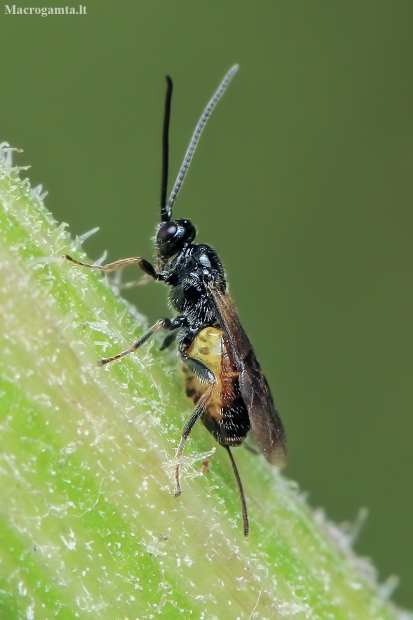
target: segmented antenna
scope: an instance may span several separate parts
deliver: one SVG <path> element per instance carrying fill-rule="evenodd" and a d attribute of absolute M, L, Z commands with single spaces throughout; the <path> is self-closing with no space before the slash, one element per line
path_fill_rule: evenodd
<path fill-rule="evenodd" d="M 168 204 L 165 208 L 166 216 L 166 220 L 162 221 L 169 221 L 171 217 L 173 205 L 181 187 L 189 167 L 203 129 L 214 108 L 224 93 L 230 81 L 237 71 L 239 67 L 238 65 L 234 65 L 227 73 L 214 95 L 206 107 L 195 129 L 173 188 L 169 199 Z"/>
<path fill-rule="evenodd" d="M 167 84 L 167 88 L 165 100 L 164 118 L 162 140 L 162 166 L 161 189 L 160 205 L 161 209 L 161 221 L 165 222 L 170 220 L 171 210 L 166 208 L 166 201 L 168 181 L 169 159 L 169 131 L 171 108 L 171 102 L 173 87 L 173 83 L 170 77 L 166 75 Z"/>

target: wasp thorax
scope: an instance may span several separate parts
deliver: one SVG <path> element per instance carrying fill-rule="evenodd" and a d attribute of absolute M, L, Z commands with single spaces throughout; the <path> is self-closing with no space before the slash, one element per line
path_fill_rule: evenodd
<path fill-rule="evenodd" d="M 165 222 L 160 225 L 157 232 L 155 241 L 159 254 L 164 257 L 168 258 L 181 251 L 184 246 L 194 240 L 196 235 L 196 229 L 190 221 L 185 219 L 175 220 L 176 221 Z"/>

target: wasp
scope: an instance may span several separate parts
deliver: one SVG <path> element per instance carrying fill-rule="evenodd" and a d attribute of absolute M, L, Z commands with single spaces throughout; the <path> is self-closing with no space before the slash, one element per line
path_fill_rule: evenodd
<path fill-rule="evenodd" d="M 236 64 L 228 72 L 205 109 L 195 129 L 168 201 L 167 196 L 169 157 L 169 131 L 173 85 L 171 78 L 167 76 L 167 80 L 162 139 L 162 169 L 160 210 L 161 222 L 157 228 L 155 239 L 156 265 L 141 257 L 128 258 L 104 265 L 93 265 L 82 263 L 67 255 L 66 259 L 77 265 L 107 273 L 131 265 L 137 265 L 144 273 L 143 279 L 161 281 L 170 287 L 169 301 L 178 314 L 173 318 L 161 318 L 136 342 L 128 349 L 111 357 L 99 361 L 101 367 L 136 351 L 160 329 L 168 331 L 160 350 L 165 349 L 175 342 L 178 350 L 186 395 L 195 408 L 184 427 L 176 453 L 175 478 L 175 496 L 181 495 L 180 464 L 186 442 L 198 418 L 222 447 L 227 451 L 233 470 L 240 498 L 244 535 L 248 536 L 249 524 L 245 497 L 241 480 L 231 449 L 242 444 L 251 429 L 265 458 L 272 463 L 282 467 L 285 460 L 285 434 L 266 379 L 256 358 L 250 341 L 242 326 L 228 291 L 224 269 L 216 252 L 208 245 L 194 243 L 197 231 L 189 219 L 172 219 L 173 207 L 191 162 L 202 131 L 213 110 L 238 69 Z"/>

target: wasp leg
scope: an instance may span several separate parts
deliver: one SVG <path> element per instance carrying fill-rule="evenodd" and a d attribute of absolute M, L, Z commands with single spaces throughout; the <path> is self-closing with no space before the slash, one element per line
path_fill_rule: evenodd
<path fill-rule="evenodd" d="M 247 537 L 249 532 L 249 523 L 247 510 L 245 497 L 241 480 L 236 464 L 231 451 L 228 446 L 224 446 L 228 453 L 231 463 L 236 481 L 240 498 L 241 506 L 242 513 L 243 523 L 244 536 Z"/>
<path fill-rule="evenodd" d="M 103 265 L 93 265 L 80 262 L 66 254 L 63 257 L 77 265 L 91 269 L 106 272 L 108 273 L 127 266 L 136 265 L 149 276 L 155 280 L 159 280 L 159 275 L 151 263 L 145 259 L 139 257 L 127 258 Z"/>
<path fill-rule="evenodd" d="M 181 493 L 180 478 L 180 462 L 185 446 L 188 437 L 196 421 L 203 413 L 215 386 L 216 380 L 214 375 L 203 363 L 186 356 L 182 350 L 181 355 L 191 372 L 195 374 L 209 384 L 209 386 L 199 400 L 190 418 L 183 429 L 181 440 L 175 455 L 176 464 L 175 471 L 175 489 L 174 493 L 175 497 L 179 496 Z"/>
<path fill-rule="evenodd" d="M 197 419 L 201 416 L 210 397 L 214 386 L 211 385 L 201 398 L 198 403 L 191 417 L 186 424 L 183 431 L 180 443 L 175 456 L 176 463 L 175 470 L 175 489 L 174 494 L 176 498 L 182 493 L 180 482 L 180 462 L 187 439 Z"/>
<path fill-rule="evenodd" d="M 175 341 L 178 334 L 178 333 L 177 329 L 166 336 L 160 348 L 160 352 L 166 349 Z"/>
<path fill-rule="evenodd" d="M 157 331 L 162 328 L 169 330 L 175 330 L 180 327 L 183 321 L 183 317 L 177 317 L 171 321 L 169 318 L 163 318 L 158 320 L 143 336 L 128 349 L 114 356 L 100 360 L 98 363 L 99 367 L 105 365 L 121 358 L 129 354 L 135 352 L 139 348 Z"/>

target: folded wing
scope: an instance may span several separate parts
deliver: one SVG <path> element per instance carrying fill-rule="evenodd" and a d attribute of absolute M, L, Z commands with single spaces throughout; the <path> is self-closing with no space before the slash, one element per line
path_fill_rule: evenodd
<path fill-rule="evenodd" d="M 273 401 L 269 386 L 254 353 L 251 343 L 241 324 L 235 307 L 230 297 L 211 286 L 207 285 L 206 287 L 209 298 L 215 309 L 221 327 L 224 331 L 233 354 L 239 375 L 239 383 L 242 396 L 248 411 L 252 430 L 263 454 L 269 462 L 281 466 L 285 465 L 286 449 L 286 443 L 285 434 L 282 423 Z"/>

